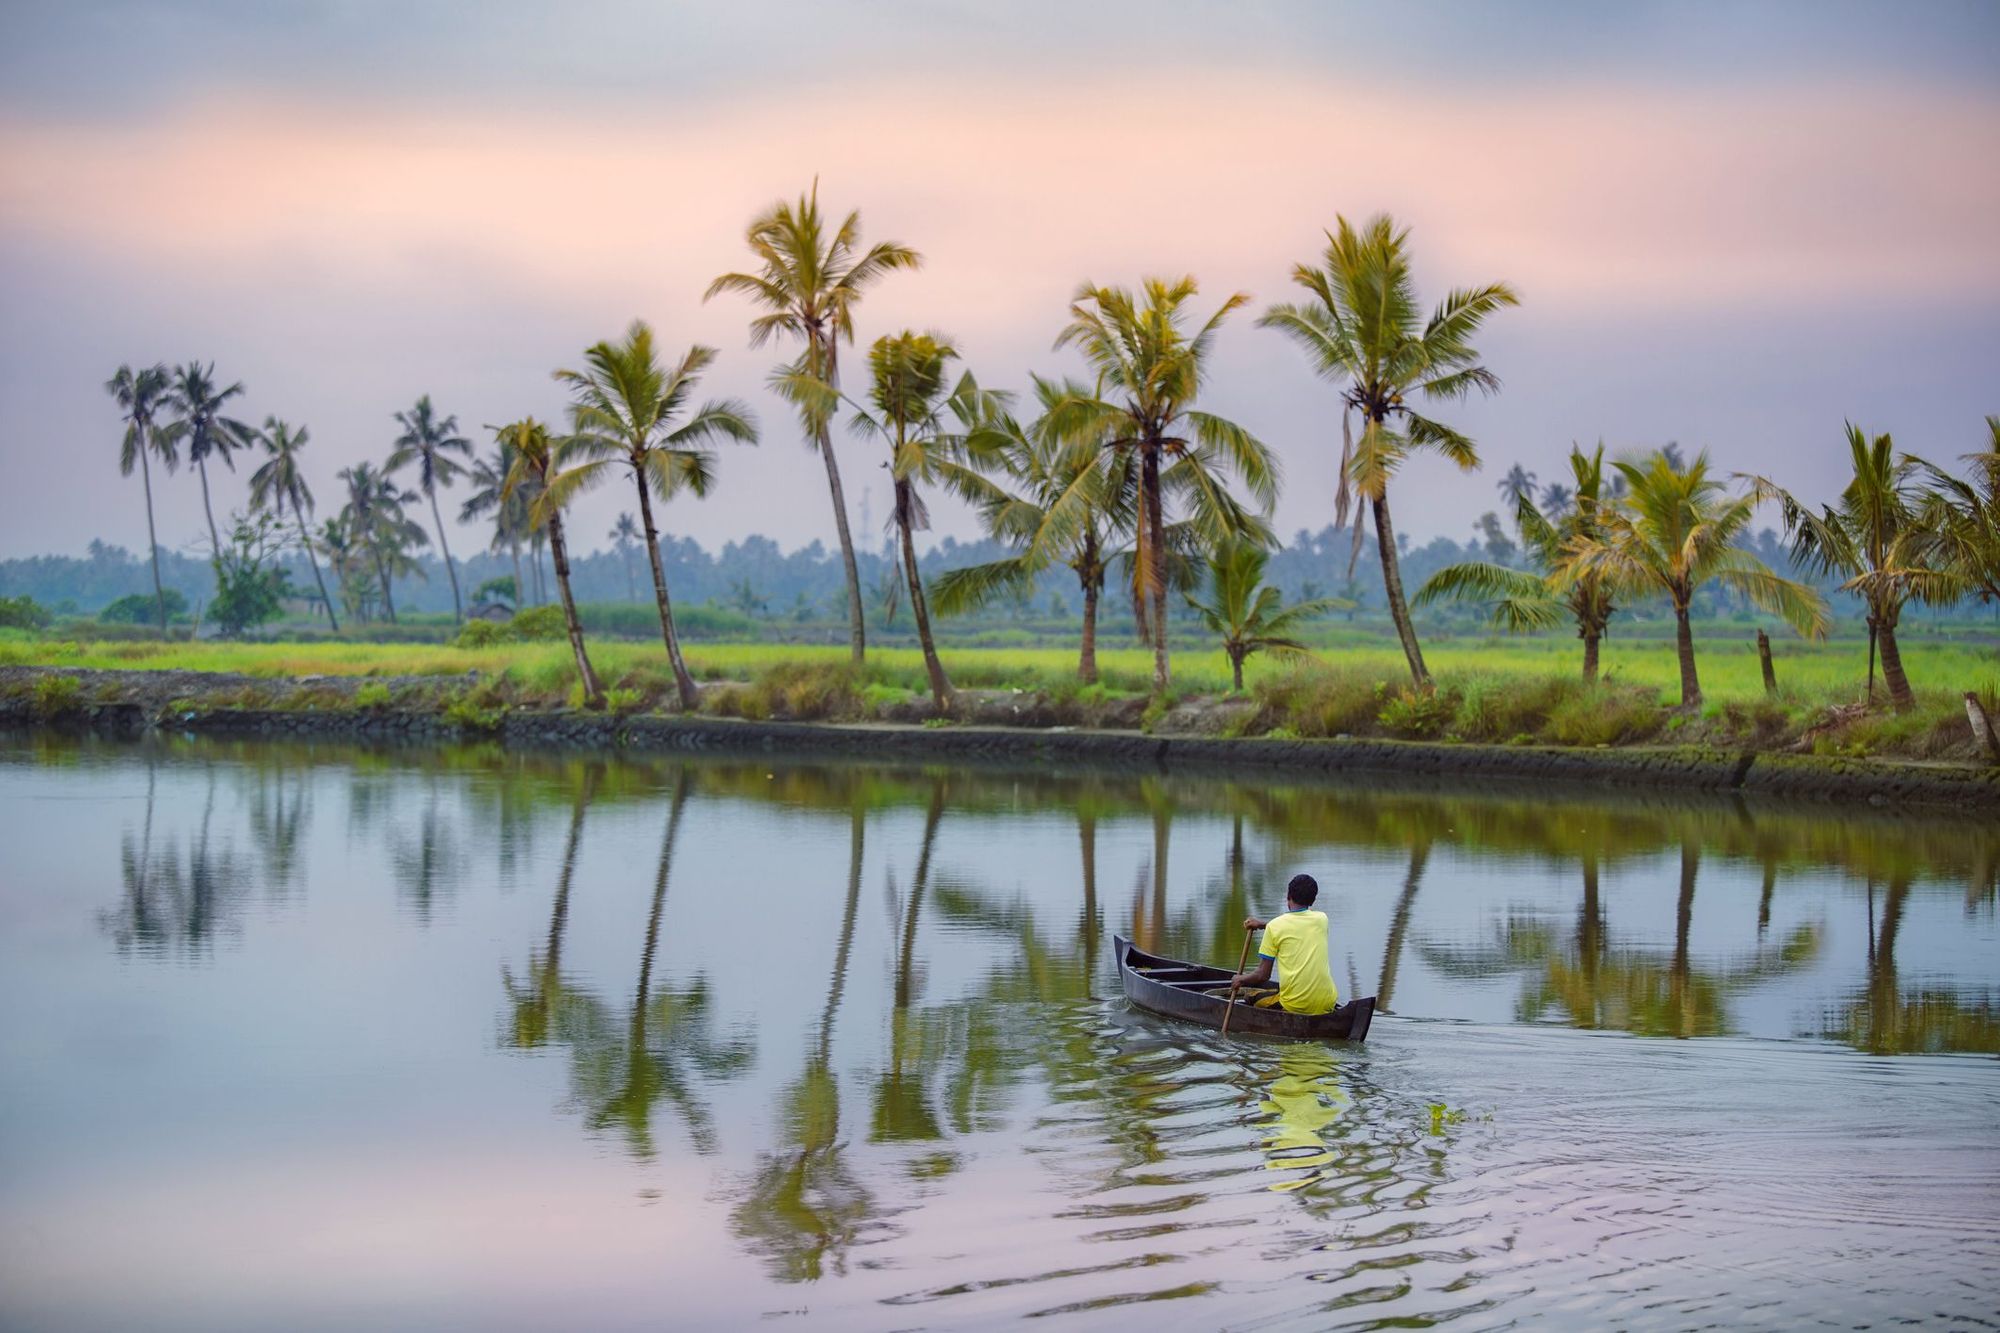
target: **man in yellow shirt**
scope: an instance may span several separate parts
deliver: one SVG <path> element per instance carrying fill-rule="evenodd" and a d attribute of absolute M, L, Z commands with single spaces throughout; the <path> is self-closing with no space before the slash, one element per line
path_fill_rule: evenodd
<path fill-rule="evenodd" d="M 1251 916 L 1245 920 L 1245 930 L 1264 930 L 1257 966 L 1233 977 L 1233 983 L 1247 988 L 1268 985 L 1275 965 L 1277 973 L 1276 1003 L 1288 1012 L 1309 1015 L 1329 1013 L 1339 1006 L 1337 987 L 1331 975 L 1328 957 L 1329 923 L 1325 914 L 1314 909 L 1319 887 L 1311 875 L 1298 874 L 1287 884 L 1287 913 L 1268 922 Z"/>

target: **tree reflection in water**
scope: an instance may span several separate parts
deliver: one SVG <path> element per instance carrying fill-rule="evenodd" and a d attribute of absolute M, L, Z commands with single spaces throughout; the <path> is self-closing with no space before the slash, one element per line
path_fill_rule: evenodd
<path fill-rule="evenodd" d="M 231 847 L 212 838 L 218 777 L 215 763 L 204 764 L 205 795 L 199 824 L 184 853 L 178 839 L 168 836 L 161 845 L 155 842 L 158 765 L 149 754 L 145 811 L 137 838 L 128 830 L 121 839 L 121 898 L 116 906 L 99 913 L 98 922 L 120 954 L 159 957 L 204 957 L 211 954 L 218 935 L 238 931 L 249 875 Z"/>
<path fill-rule="evenodd" d="M 1901 986 L 1895 953 L 1911 881 L 1906 874 L 1889 880 L 1878 928 L 1875 913 L 1875 884 L 1871 881 L 1867 888 L 1868 933 L 1867 981 L 1846 1004 L 1830 1012 L 1822 1023 L 1821 1034 L 1873 1054 L 1940 1052 L 1974 1052 L 2000 1055 L 2000 1007 L 1991 995 L 1973 999 L 1943 987 Z"/>

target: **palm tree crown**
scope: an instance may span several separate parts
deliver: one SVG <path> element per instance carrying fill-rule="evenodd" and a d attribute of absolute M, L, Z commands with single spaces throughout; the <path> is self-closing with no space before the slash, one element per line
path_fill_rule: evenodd
<path fill-rule="evenodd" d="M 269 417 L 257 438 L 269 457 L 252 475 L 250 497 L 252 509 L 272 509 L 281 517 L 288 507 L 292 513 L 332 629 L 338 633 L 338 620 L 321 574 L 314 546 L 304 522 L 314 507 L 314 497 L 299 465 L 299 453 L 310 440 L 306 427 L 293 428 L 276 417 Z"/>
<path fill-rule="evenodd" d="M 448 486 L 465 471 L 465 464 L 453 455 L 468 459 L 473 455 L 471 442 L 459 434 L 456 415 L 437 416 L 428 394 L 421 396 L 411 411 L 395 413 L 395 419 L 402 428 L 384 469 L 391 474 L 413 463 L 418 467 L 418 488 L 433 508 L 434 525 L 453 592 L 455 619 L 463 619 L 463 610 L 455 567 L 450 552 L 437 499 L 438 488 Z"/>
<path fill-rule="evenodd" d="M 228 401 L 244 393 L 244 385 L 239 381 L 218 389 L 213 373 L 213 362 L 206 366 L 192 360 L 175 371 L 169 402 L 177 417 L 171 428 L 177 438 L 186 440 L 189 461 L 195 465 L 202 484 L 204 505 L 215 558 L 220 559 L 219 537 L 215 525 L 206 474 L 206 462 L 212 454 L 233 470 L 232 451 L 250 446 L 254 432 L 246 423 L 223 414 Z"/>

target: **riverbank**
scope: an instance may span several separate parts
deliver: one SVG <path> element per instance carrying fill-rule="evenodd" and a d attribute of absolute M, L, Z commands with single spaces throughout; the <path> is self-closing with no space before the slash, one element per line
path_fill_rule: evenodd
<path fill-rule="evenodd" d="M 219 673 L 0 667 L 0 727 L 87 729 L 119 735 L 156 731 L 305 738 L 314 736 L 409 741 L 490 738 L 514 747 L 569 746 L 895 760 L 1137 766 L 1186 771 L 1344 775 L 1392 774 L 1472 783 L 1525 782 L 1727 793 L 1899 806 L 2000 810 L 2000 767 L 1974 763 L 1843 757 L 1702 744 L 1565 747 L 1344 736 L 1323 739 L 1229 734 L 1262 706 L 1248 699 L 1194 700 L 1147 717 L 1131 700 L 1093 714 L 1088 725 L 1060 719 L 1077 714 L 1039 696 L 1013 691 L 964 692 L 953 720 L 840 722 L 568 709 L 509 701 L 493 681 L 479 676 L 272 679 Z M 755 688 L 724 684 L 710 692 Z"/>

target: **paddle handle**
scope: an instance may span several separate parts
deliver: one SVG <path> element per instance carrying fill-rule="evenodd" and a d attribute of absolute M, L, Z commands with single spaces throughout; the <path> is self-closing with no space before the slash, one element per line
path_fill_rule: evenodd
<path fill-rule="evenodd" d="M 1252 932 L 1246 928 L 1235 976 L 1233 978 L 1221 1030 L 1221 1034 L 1226 1036 L 1240 982 L 1241 974 L 1246 964 L 1251 941 Z"/>

